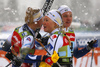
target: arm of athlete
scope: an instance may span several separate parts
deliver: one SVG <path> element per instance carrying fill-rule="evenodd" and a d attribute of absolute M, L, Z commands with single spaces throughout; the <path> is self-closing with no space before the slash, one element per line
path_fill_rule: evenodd
<path fill-rule="evenodd" d="M 32 48 L 33 46 L 34 48 L 34 42 L 36 41 L 34 41 L 32 36 L 29 36 L 25 37 L 23 41 L 25 41 L 21 43 L 23 43 L 21 50 L 21 54 L 22 56 L 23 62 L 28 63 L 40 62 L 43 61 L 50 65 L 53 63 L 54 63 L 52 59 L 53 58 L 57 58 L 54 56 L 57 56 L 57 54 L 53 54 L 52 56 L 43 55 L 45 56 L 41 55 L 36 55 L 32 54 L 34 55 L 29 54 L 29 52 Z M 50 62 L 46 60 L 48 60 L 52 61 Z"/>
<path fill-rule="evenodd" d="M 95 42 L 97 43 L 93 43 L 93 41 L 89 42 L 88 41 L 88 45 L 82 49 L 80 50 L 78 50 L 78 46 L 75 46 L 73 53 L 73 56 L 77 58 L 79 58 L 85 55 L 92 49 L 97 47 L 98 45 L 98 41 Z"/>

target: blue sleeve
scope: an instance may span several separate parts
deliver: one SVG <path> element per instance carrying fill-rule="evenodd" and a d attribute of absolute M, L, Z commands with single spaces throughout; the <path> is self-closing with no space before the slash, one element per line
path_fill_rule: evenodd
<path fill-rule="evenodd" d="M 41 55 L 33 55 L 27 54 L 25 58 L 24 59 L 25 64 L 26 63 L 30 63 L 39 62 L 41 61 Z"/>
<path fill-rule="evenodd" d="M 86 50 L 88 49 L 86 47 L 81 50 L 78 50 L 78 47 L 75 47 L 73 52 L 73 56 L 77 58 L 79 58 L 87 54 L 90 50 Z"/>

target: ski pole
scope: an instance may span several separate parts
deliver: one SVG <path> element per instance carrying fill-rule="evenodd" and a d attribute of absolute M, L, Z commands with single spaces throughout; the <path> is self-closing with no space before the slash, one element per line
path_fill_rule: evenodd
<path fill-rule="evenodd" d="M 54 0 L 46 0 L 42 8 L 43 12 L 43 15 L 47 14 L 45 13 L 49 11 L 51 7 Z"/>
<path fill-rule="evenodd" d="M 92 52 L 91 63 L 90 67 L 92 67 L 93 57 L 94 53 L 94 49 L 93 47 Z M 95 40 L 94 39 L 93 44 L 97 42 L 97 40 Z"/>
<path fill-rule="evenodd" d="M 11 61 L 8 65 L 4 66 L 7 67 L 14 62 Z"/>
<path fill-rule="evenodd" d="M 94 48 L 92 51 L 91 63 L 90 67 L 92 67 L 93 58 L 94 52 Z"/>

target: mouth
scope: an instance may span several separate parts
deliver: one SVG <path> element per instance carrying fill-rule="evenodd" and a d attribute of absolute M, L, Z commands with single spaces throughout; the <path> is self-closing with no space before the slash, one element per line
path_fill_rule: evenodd
<path fill-rule="evenodd" d="M 68 23 L 72 23 L 70 22 L 65 22 Z"/>
<path fill-rule="evenodd" d="M 47 26 L 43 26 L 45 30 L 46 27 Z"/>

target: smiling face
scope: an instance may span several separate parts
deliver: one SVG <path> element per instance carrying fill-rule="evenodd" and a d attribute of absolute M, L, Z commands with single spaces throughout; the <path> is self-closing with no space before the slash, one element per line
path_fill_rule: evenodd
<path fill-rule="evenodd" d="M 71 25 L 72 21 L 72 12 L 70 11 L 68 11 L 64 13 L 63 12 L 62 16 L 64 24 L 63 23 L 65 29 L 66 28 L 67 28 Z"/>
<path fill-rule="evenodd" d="M 44 19 L 43 25 L 45 33 L 46 32 L 51 33 L 55 28 L 57 24 L 51 20 L 48 16 L 45 16 Z"/>

